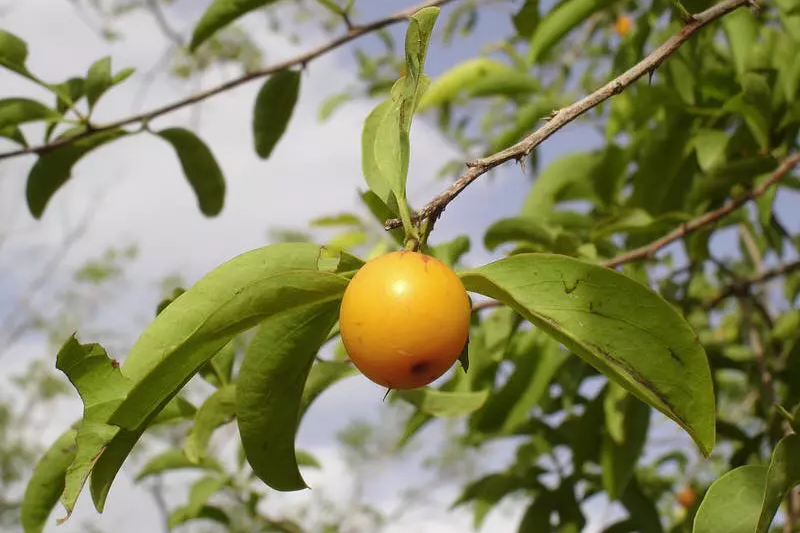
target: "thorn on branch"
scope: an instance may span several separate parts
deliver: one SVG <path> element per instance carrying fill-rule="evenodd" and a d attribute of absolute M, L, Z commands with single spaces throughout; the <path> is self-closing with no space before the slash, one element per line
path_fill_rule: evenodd
<path fill-rule="evenodd" d="M 468 168 L 473 168 L 481 165 L 481 160 L 479 159 L 472 159 L 474 160 L 469 160 L 465 163 Z"/>

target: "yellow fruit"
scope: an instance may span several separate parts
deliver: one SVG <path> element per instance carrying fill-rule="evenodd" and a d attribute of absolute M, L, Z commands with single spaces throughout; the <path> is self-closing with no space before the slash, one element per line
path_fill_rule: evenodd
<path fill-rule="evenodd" d="M 342 341 L 350 358 L 359 371 L 375 383 L 393 389 L 411 389 L 425 386 L 443 375 L 457 360 L 467 341 L 469 330 L 471 309 L 466 290 L 458 277 L 447 265 L 430 256 L 412 251 L 396 251 L 378 257 L 366 263 L 351 280 L 344 294 L 340 311 L 340 328 Z"/>
<path fill-rule="evenodd" d="M 623 37 L 627 35 L 632 25 L 632 21 L 630 17 L 626 15 L 620 15 L 617 19 L 615 25 L 615 29 L 618 34 Z"/>

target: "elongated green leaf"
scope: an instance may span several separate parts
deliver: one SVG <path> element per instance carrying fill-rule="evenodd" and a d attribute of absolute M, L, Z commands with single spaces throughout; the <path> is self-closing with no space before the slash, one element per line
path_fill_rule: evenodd
<path fill-rule="evenodd" d="M 273 3 L 277 0 L 213 0 L 207 8 L 194 28 L 191 40 L 189 46 L 189 51 L 194 52 L 198 47 L 215 33 L 235 20 L 250 12 Z"/>
<path fill-rule="evenodd" d="M 601 451 L 601 460 L 603 485 L 610 498 L 615 499 L 621 497 L 634 473 L 645 443 L 650 419 L 650 408 L 629 394 L 625 394 L 620 400 L 617 409 L 622 417 L 619 438 L 615 438 L 608 430 L 604 436 Z M 612 418 L 607 413 L 605 418 L 607 426 Z M 612 394 L 606 398 L 613 398 Z"/>
<path fill-rule="evenodd" d="M 158 414 L 152 421 L 151 425 L 169 424 L 175 422 L 192 419 L 198 410 L 193 404 L 181 396 L 175 396 Z"/>
<path fill-rule="evenodd" d="M 422 412 L 437 417 L 455 417 L 467 415 L 479 409 L 487 401 L 489 390 L 470 392 L 449 392 L 426 388 L 421 389 L 403 390 L 393 391 L 392 396 L 400 398 L 415 406 Z"/>
<path fill-rule="evenodd" d="M 409 134 L 413 116 L 417 108 L 422 94 L 428 90 L 430 81 L 424 73 L 424 68 L 429 44 L 434 26 L 440 12 L 439 7 L 426 7 L 416 12 L 410 19 L 405 38 L 406 71 L 400 118 L 401 130 L 405 135 Z"/>
<path fill-rule="evenodd" d="M 215 460 L 211 458 L 203 458 L 202 460 L 192 461 L 180 449 L 169 449 L 149 460 L 142 468 L 135 477 L 135 481 L 141 481 L 151 476 L 160 474 L 176 470 L 195 469 L 199 469 L 223 472 L 222 466 Z"/>
<path fill-rule="evenodd" d="M 237 353 L 237 339 L 234 339 L 221 349 L 199 370 L 199 374 L 207 381 L 218 388 L 230 383 L 233 367 Z"/>
<path fill-rule="evenodd" d="M 744 9 L 739 9 L 721 18 L 721 24 L 724 30 L 730 46 L 737 74 L 741 76 L 745 73 L 749 57 L 758 38 L 759 28 L 760 24 L 750 10 Z"/>
<path fill-rule="evenodd" d="M 348 377 L 356 374 L 357 370 L 350 364 L 343 362 L 321 361 L 314 364 L 309 373 L 302 396 L 301 405 L 301 413 L 304 413 L 317 398 L 328 388 L 339 381 Z"/>
<path fill-rule="evenodd" d="M 307 488 L 297 464 L 295 441 L 304 387 L 315 356 L 337 318 L 339 301 L 327 301 L 296 307 L 270 317 L 262 323 L 246 353 L 236 386 L 236 415 L 243 446 L 248 462 L 257 476 L 274 490 L 293 491 Z"/>
<path fill-rule="evenodd" d="M 231 384 L 223 387 L 214 392 L 201 406 L 196 415 L 193 425 L 188 434 L 184 448 L 184 453 L 189 462 L 198 463 L 204 459 L 209 441 L 214 431 L 219 427 L 233 420 L 235 413 L 235 398 L 236 392 L 235 385 Z"/>
<path fill-rule="evenodd" d="M 12 141 L 24 147 L 28 147 L 28 143 L 23 134 L 21 130 L 16 126 L 8 126 L 0 128 L 0 138 L 4 138 Z"/>
<path fill-rule="evenodd" d="M 477 86 L 488 83 L 487 81 L 500 76 L 525 76 L 506 64 L 487 57 L 480 57 L 467 60 L 449 69 L 432 81 L 430 85 L 421 98 L 417 110 L 422 111 L 453 101 L 460 95 L 473 89 Z"/>
<path fill-rule="evenodd" d="M 173 511 L 168 520 L 169 527 L 174 528 L 180 525 L 193 520 L 206 520 L 218 523 L 224 526 L 230 526 L 230 519 L 226 512 L 220 507 L 209 505 L 203 505 L 198 509 L 194 507 L 182 506 Z"/>
<path fill-rule="evenodd" d="M 30 170 L 27 180 L 26 191 L 28 207 L 34 218 L 40 219 L 50 199 L 71 177 L 73 166 L 88 153 L 101 146 L 125 136 L 127 132 L 121 129 L 115 129 L 98 133 L 78 140 L 62 147 L 43 153 Z"/>
<path fill-rule="evenodd" d="M 216 477 L 204 477 L 193 484 L 190 490 L 188 503 L 176 509 L 170 516 L 168 520 L 168 526 L 172 528 L 187 521 L 198 518 L 209 499 L 221 489 L 225 486 L 224 480 Z"/>
<path fill-rule="evenodd" d="M 125 400 L 111 417 L 110 423 L 132 430 L 138 428 L 188 381 L 201 366 L 236 334 L 252 327 L 270 316 L 308 305 L 336 301 L 340 298 L 348 281 L 339 275 L 318 270 L 321 247 L 307 243 L 281 243 L 260 248 L 240 255 L 213 270 L 180 296 L 158 315 L 133 346 L 125 359 L 122 370 L 135 384 Z"/>
<path fill-rule="evenodd" d="M 498 72 L 480 79 L 468 89 L 468 94 L 473 97 L 496 96 L 500 95 L 504 96 L 513 97 L 530 94 L 535 92 L 540 89 L 540 85 L 538 81 L 528 74 L 517 70 L 509 70 L 505 72 Z"/>
<path fill-rule="evenodd" d="M 212 152 L 200 138 L 192 132 L 186 129 L 177 127 L 158 131 L 157 135 L 171 144 L 177 154 L 186 178 L 196 195 L 199 207 L 203 214 L 210 217 L 218 215 L 223 208 L 226 190 L 224 176 Z"/>
<path fill-rule="evenodd" d="M 591 15 L 614 4 L 616 0 L 568 0 L 559 4 L 543 17 L 532 34 L 529 47 L 528 59 L 531 64 L 535 64 L 565 35 L 582 23 Z"/>
<path fill-rule="evenodd" d="M 378 126 L 375 139 L 374 150 L 375 165 L 380 175 L 398 202 L 404 200 L 410 154 L 409 135 L 402 130 L 404 101 L 399 92 L 404 88 L 396 84 L 389 99 L 390 103 Z"/>
<path fill-rule="evenodd" d="M 268 159 L 287 128 L 299 96 L 301 77 L 300 71 L 285 68 L 268 78 L 261 88 L 256 98 L 252 124 L 254 137 L 255 151 L 261 159 Z"/>
<path fill-rule="evenodd" d="M 557 203 L 565 201 L 594 198 L 595 194 L 592 182 L 590 178 L 602 161 L 601 154 L 588 152 L 568 154 L 555 160 L 542 170 L 531 188 L 523 205 L 522 214 L 526 216 L 540 218 L 545 217 Z"/>
<path fill-rule="evenodd" d="M 540 20 L 539 7 L 539 0 L 525 0 L 517 13 L 511 18 L 518 35 L 523 38 L 530 39 L 531 35 L 536 28 Z"/>
<path fill-rule="evenodd" d="M 64 343 L 57 356 L 56 367 L 67 376 L 78 392 L 84 404 L 83 418 L 78 428 L 76 439 L 77 450 L 74 460 L 66 471 L 65 486 L 61 500 L 68 514 L 59 523 L 69 518 L 81 491 L 96 462 L 107 444 L 118 432 L 119 428 L 106 423 L 109 415 L 120 405 L 131 385 L 121 373 L 118 365 L 111 359 L 100 345 L 94 344 L 83 345 L 73 336 Z"/>
<path fill-rule="evenodd" d="M 51 446 L 39 460 L 34 469 L 26 488 L 21 508 L 21 522 L 24 533 L 41 533 L 44 529 L 46 522 L 64 489 L 66 471 L 76 456 L 76 429 L 69 429 L 62 434 Z"/>
<path fill-rule="evenodd" d="M 544 244 L 551 247 L 557 236 L 557 230 L 548 225 L 544 218 L 524 217 L 513 217 L 497 221 L 488 228 L 484 236 L 484 245 L 489 251 L 493 251 L 500 245 L 508 242 L 521 241 Z"/>
<path fill-rule="evenodd" d="M 643 491 L 635 475 L 630 478 L 630 479 L 620 499 L 623 504 L 629 513 L 633 528 L 629 531 L 644 533 L 663 533 L 663 528 L 660 521 L 660 516 L 654 501 L 646 494 Z"/>
<path fill-rule="evenodd" d="M 61 118 L 61 114 L 55 110 L 48 107 L 37 101 L 25 98 L 10 98 L 0 100 L 0 129 L 29 122 L 44 120 L 45 121 L 57 121 Z"/>
<path fill-rule="evenodd" d="M 25 77 L 32 78 L 26 66 L 26 62 L 28 53 L 27 45 L 24 41 L 13 34 L 0 29 L 0 66 L 4 67 Z"/>
<path fill-rule="evenodd" d="M 371 192 L 375 194 L 388 207 L 391 188 L 388 181 L 382 174 L 376 160 L 376 142 L 379 129 L 386 115 L 392 106 L 392 99 L 387 99 L 375 107 L 366 118 L 362 132 L 362 172 Z"/>
<path fill-rule="evenodd" d="M 692 329 L 680 314 L 656 293 L 618 272 L 562 256 L 542 254 L 520 254 L 460 273 L 467 289 L 502 301 L 603 373 L 616 381 L 639 398 L 671 418 L 686 430 L 705 455 L 713 448 L 715 439 L 715 403 L 708 361 L 704 351 Z"/>
<path fill-rule="evenodd" d="M 753 533 L 757 526 L 761 509 L 761 504 L 766 484 L 767 467 L 759 465 L 747 465 L 735 469 L 727 473 L 712 483 L 698 509 L 694 519 L 693 533 L 716 533 L 722 531 L 729 533 Z"/>
<path fill-rule="evenodd" d="M 98 60 L 90 66 L 85 82 L 85 91 L 90 110 L 93 109 L 99 99 L 113 84 L 111 65 L 111 58 L 107 56 Z"/>
<path fill-rule="evenodd" d="M 767 533 L 778 509 L 787 492 L 800 483 L 800 436 L 796 434 L 789 434 L 780 441 L 773 451 L 769 467 L 766 474 L 765 490 L 760 514 L 758 519 L 756 533 Z"/>
<path fill-rule="evenodd" d="M 536 472 L 525 472 L 532 475 L 522 475 L 518 473 L 503 472 L 488 475 L 468 484 L 456 501 L 452 504 L 452 508 L 468 503 L 472 503 L 474 510 L 474 527 L 479 530 L 489 510 L 505 497 L 521 490 L 538 488 L 541 486 L 536 478 Z"/>

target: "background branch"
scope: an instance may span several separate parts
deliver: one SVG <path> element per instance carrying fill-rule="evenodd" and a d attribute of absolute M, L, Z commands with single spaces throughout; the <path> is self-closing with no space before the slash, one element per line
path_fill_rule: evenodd
<path fill-rule="evenodd" d="M 144 113 L 133 115 L 116 121 L 103 124 L 93 124 L 86 132 L 44 144 L 7 152 L 0 154 L 0 160 L 30 154 L 40 154 L 66 145 L 101 132 L 116 129 L 133 124 L 146 123 L 160 116 L 168 114 L 230 90 L 251 81 L 259 79 L 284 69 L 299 66 L 304 66 L 313 60 L 360 37 L 405 20 L 421 9 L 427 7 L 444 5 L 455 0 L 430 0 L 421 4 L 404 9 L 386 17 L 366 24 L 356 25 L 349 29 L 347 33 L 309 51 L 284 61 L 267 66 L 211 88 L 194 94 L 182 99 Z"/>
<path fill-rule="evenodd" d="M 715 306 L 725 299 L 735 295 L 743 295 L 747 293 L 752 286 L 766 282 L 778 277 L 783 276 L 795 271 L 800 270 L 800 260 L 796 260 L 791 262 L 780 265 L 774 268 L 732 284 L 728 286 L 707 302 L 705 306 L 709 308 Z"/>
<path fill-rule="evenodd" d="M 546 124 L 513 146 L 487 157 L 468 162 L 466 171 L 444 192 L 432 200 L 415 214 L 415 220 L 426 218 L 435 213 L 439 213 L 469 185 L 479 177 L 494 168 L 510 160 L 520 161 L 525 157 L 537 146 L 563 127 L 612 96 L 620 93 L 627 87 L 646 74 L 652 72 L 694 34 L 706 25 L 743 6 L 749 4 L 750 0 L 725 0 L 698 14 L 679 31 L 658 48 L 637 64 L 599 89 L 571 105 L 553 113 Z M 399 218 L 386 220 L 385 226 L 387 230 L 402 226 Z"/>

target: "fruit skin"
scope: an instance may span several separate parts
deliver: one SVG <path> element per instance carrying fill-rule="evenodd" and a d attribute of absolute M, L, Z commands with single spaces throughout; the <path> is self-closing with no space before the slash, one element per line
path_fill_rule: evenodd
<path fill-rule="evenodd" d="M 345 348 L 354 365 L 371 381 L 391 389 L 412 389 L 427 385 L 445 373 L 459 357 L 468 339 L 471 309 L 467 292 L 457 275 L 447 265 L 432 257 L 418 252 L 397 251 L 385 254 L 366 263 L 355 275 L 345 291 L 340 310 L 340 333 Z"/>
<path fill-rule="evenodd" d="M 617 19 L 615 23 L 615 29 L 618 34 L 623 37 L 627 35 L 630 30 L 632 25 L 632 21 L 630 17 L 626 15 L 620 15 Z"/>
<path fill-rule="evenodd" d="M 676 493 L 676 498 L 682 507 L 687 508 L 691 507 L 695 500 L 696 496 L 696 492 L 690 487 L 684 487 Z"/>

